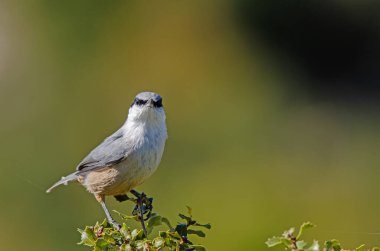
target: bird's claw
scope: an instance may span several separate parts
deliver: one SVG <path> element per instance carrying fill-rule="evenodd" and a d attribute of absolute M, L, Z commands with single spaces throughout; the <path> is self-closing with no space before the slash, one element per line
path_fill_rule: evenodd
<path fill-rule="evenodd" d="M 116 230 L 120 230 L 122 226 L 117 222 L 114 220 L 109 220 L 109 222 Z"/>

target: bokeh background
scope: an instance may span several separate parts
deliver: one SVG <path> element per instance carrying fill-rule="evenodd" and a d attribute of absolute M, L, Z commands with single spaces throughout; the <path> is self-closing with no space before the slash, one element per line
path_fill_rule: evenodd
<path fill-rule="evenodd" d="M 379 118 L 380 78 L 380 5 L 378 1 L 222 1 L 183 0 L 101 1 L 4 0 L 0 2 L 0 154 L 1 168 L 0 241 L 2 250 L 86 250 L 75 244 L 80 240 L 76 229 L 103 219 L 103 211 L 93 197 L 77 184 L 59 188 L 48 196 L 44 191 L 56 180 L 72 171 L 80 160 L 94 147 L 123 123 L 135 94 L 144 90 L 158 91 L 164 98 L 169 134 L 169 140 L 159 169 L 151 179 L 139 188 L 155 198 L 155 209 L 175 222 L 177 212 L 186 210 L 185 205 L 192 205 L 196 219 L 214 225 L 206 239 L 196 239 L 212 250 L 266 250 L 264 242 L 269 237 L 309 219 L 319 226 L 307 236 L 322 240 L 337 238 L 350 249 L 362 244 L 380 245 L 380 122 Z M 131 204 L 120 204 L 110 197 L 109 208 L 130 213 Z"/>

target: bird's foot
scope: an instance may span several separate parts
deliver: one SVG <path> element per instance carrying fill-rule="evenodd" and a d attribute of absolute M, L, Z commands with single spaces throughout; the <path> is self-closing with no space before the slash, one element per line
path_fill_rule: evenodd
<path fill-rule="evenodd" d="M 113 219 L 109 219 L 108 221 L 116 230 L 120 230 L 121 229 L 121 225 Z"/>

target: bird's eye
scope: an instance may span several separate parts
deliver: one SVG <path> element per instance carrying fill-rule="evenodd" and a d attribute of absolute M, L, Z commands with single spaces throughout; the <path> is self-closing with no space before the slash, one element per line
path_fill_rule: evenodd
<path fill-rule="evenodd" d="M 153 105 L 154 103 L 154 107 L 162 107 L 163 106 L 162 103 L 162 99 L 157 100 L 159 101 L 154 101 Z"/>
<path fill-rule="evenodd" d="M 134 101 L 134 105 L 135 104 L 139 106 L 141 106 L 147 103 L 147 100 L 137 99 L 137 97 Z"/>

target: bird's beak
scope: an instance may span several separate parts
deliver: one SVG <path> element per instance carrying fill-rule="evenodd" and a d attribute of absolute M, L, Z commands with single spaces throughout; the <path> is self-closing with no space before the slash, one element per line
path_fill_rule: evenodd
<path fill-rule="evenodd" d="M 147 105 L 149 108 L 153 108 L 154 106 L 154 101 L 151 99 L 149 99 Z"/>

